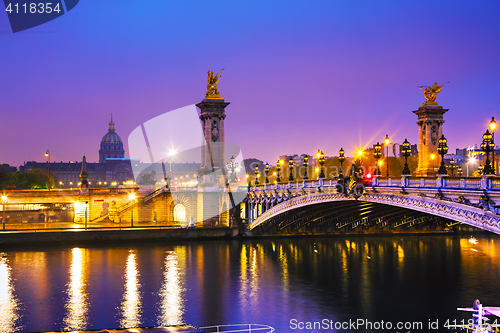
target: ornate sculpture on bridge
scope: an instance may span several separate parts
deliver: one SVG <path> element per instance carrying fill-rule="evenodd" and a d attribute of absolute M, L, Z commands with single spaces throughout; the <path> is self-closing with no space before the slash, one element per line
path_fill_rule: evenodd
<path fill-rule="evenodd" d="M 419 88 L 423 91 L 424 95 L 426 101 L 423 104 L 423 106 L 431 105 L 432 106 L 438 106 L 438 102 L 435 102 L 437 95 L 441 90 L 442 87 L 448 83 L 450 82 L 448 81 L 442 85 L 438 85 L 438 83 L 434 83 L 431 87 L 425 86 L 416 86 Z"/>
<path fill-rule="evenodd" d="M 222 99 L 220 98 L 220 94 L 218 91 L 218 82 L 220 78 L 220 73 L 225 69 L 222 69 L 214 76 L 212 71 L 208 71 L 206 99 Z"/>

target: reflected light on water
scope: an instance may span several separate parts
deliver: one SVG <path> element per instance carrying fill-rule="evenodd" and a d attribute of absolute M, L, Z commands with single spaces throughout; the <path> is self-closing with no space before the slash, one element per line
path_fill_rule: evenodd
<path fill-rule="evenodd" d="M 74 330 L 85 329 L 87 322 L 88 303 L 86 291 L 86 285 L 84 277 L 84 252 L 79 248 L 72 248 L 72 258 L 70 272 L 70 279 L 67 292 L 68 296 L 68 300 L 65 306 L 67 312 L 64 320 L 65 330 Z"/>
<path fill-rule="evenodd" d="M 14 288 L 11 275 L 11 269 L 8 263 L 7 258 L 2 257 L 0 260 L 0 332 L 12 332 L 16 330 L 16 322 L 19 317 L 18 312 L 17 312 L 19 304 L 17 300 L 14 295 Z"/>
<path fill-rule="evenodd" d="M 140 285 L 138 280 L 139 274 L 137 267 L 136 254 L 130 251 L 127 260 L 125 275 L 125 290 L 121 306 L 121 310 L 122 318 L 120 322 L 120 327 L 136 327 L 140 326 L 141 318 L 141 296 L 139 291 Z"/>
<path fill-rule="evenodd" d="M 164 272 L 164 277 L 160 291 L 161 305 L 160 325 L 164 326 L 171 325 L 177 325 L 183 323 L 184 305 L 184 301 L 182 295 L 183 291 L 180 271 L 179 270 L 179 263 L 177 253 L 173 251 L 168 251 L 165 259 Z"/>

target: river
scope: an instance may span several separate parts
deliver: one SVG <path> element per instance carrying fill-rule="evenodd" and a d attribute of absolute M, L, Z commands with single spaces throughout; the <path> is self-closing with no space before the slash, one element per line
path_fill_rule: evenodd
<path fill-rule="evenodd" d="M 477 297 L 487 306 L 500 306 L 500 238 L 493 235 L 476 236 L 477 244 L 467 236 L 417 235 L 413 236 L 302 238 L 287 238 L 222 241 L 97 245 L 80 247 L 64 246 L 1 249 L 0 268 L 0 332 L 30 332 L 168 325 L 183 323 L 204 326 L 219 324 L 258 323 L 273 326 L 279 332 L 451 332 L 442 326 L 448 321 L 459 323 L 470 318 L 470 313 L 457 312 L 456 307 L 470 307 Z"/>

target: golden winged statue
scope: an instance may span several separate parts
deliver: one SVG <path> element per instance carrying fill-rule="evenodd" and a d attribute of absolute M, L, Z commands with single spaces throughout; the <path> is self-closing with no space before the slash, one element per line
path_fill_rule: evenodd
<path fill-rule="evenodd" d="M 423 91 L 424 95 L 426 101 L 423 104 L 423 106 L 431 105 L 434 106 L 438 106 L 439 104 L 435 101 L 438 93 L 440 92 L 442 87 L 448 83 L 450 82 L 448 81 L 442 85 L 438 85 L 438 83 L 434 83 L 431 87 L 425 86 L 416 86 L 419 88 Z"/>
<path fill-rule="evenodd" d="M 218 91 L 218 82 L 220 78 L 220 73 L 225 69 L 222 69 L 214 76 L 212 71 L 208 71 L 206 99 L 222 99 L 220 98 L 220 94 Z"/>

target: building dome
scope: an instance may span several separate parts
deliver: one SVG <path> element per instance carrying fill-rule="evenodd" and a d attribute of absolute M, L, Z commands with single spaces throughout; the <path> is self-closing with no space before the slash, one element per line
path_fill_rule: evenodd
<path fill-rule="evenodd" d="M 108 132 L 103 137 L 101 141 L 99 153 L 99 163 L 104 163 L 106 159 L 111 158 L 124 158 L 124 154 L 123 143 L 119 135 L 115 132 L 114 123 L 111 114 L 111 120 L 109 124 Z"/>

